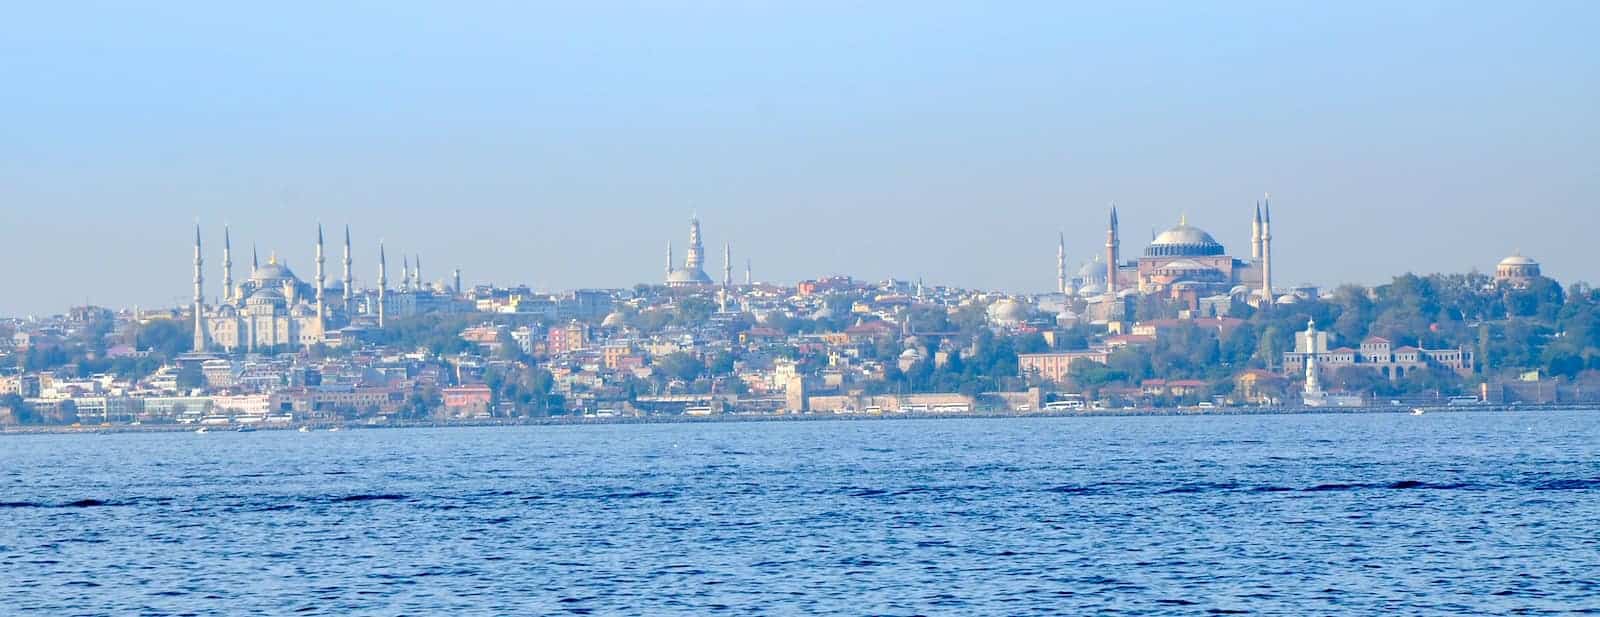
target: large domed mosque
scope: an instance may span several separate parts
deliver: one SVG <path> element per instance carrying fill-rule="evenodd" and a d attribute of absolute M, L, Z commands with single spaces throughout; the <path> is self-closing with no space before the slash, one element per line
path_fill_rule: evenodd
<path fill-rule="evenodd" d="M 1145 295 L 1164 294 L 1198 307 L 1201 297 L 1225 295 L 1242 286 L 1252 290 L 1249 301 L 1254 305 L 1271 298 L 1271 262 L 1270 201 L 1256 203 L 1251 230 L 1251 250 L 1248 258 L 1234 257 L 1207 231 L 1189 223 L 1186 216 L 1180 216 L 1178 224 L 1155 235 L 1139 257 L 1129 260 L 1122 259 L 1118 213 L 1115 205 L 1111 209 L 1104 254 L 1085 266 L 1075 278 L 1067 279 L 1063 247 L 1058 247 L 1058 277 L 1062 293 L 1097 301 L 1137 294 Z"/>

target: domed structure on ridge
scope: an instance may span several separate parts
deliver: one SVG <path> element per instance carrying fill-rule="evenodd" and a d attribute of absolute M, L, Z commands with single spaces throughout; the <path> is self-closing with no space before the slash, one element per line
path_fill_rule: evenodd
<path fill-rule="evenodd" d="M 1518 251 L 1500 261 L 1497 265 L 1495 273 L 1495 280 L 1499 282 L 1522 286 L 1542 276 L 1540 266 L 1538 262 L 1522 255 Z"/>
<path fill-rule="evenodd" d="M 1210 256 L 1223 255 L 1226 249 L 1205 231 L 1187 224 L 1186 217 L 1182 217 L 1178 225 L 1158 234 L 1144 252 L 1146 257 L 1201 256 Z"/>

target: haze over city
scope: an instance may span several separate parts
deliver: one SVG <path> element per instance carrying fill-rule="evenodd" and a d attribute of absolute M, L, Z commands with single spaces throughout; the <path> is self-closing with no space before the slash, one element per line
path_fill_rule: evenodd
<path fill-rule="evenodd" d="M 0 118 L 0 255 L 11 285 L 0 314 L 56 313 L 74 304 L 170 306 L 186 302 L 195 218 L 214 242 L 230 224 L 236 251 L 255 245 L 308 272 L 317 223 L 352 226 L 357 275 L 370 284 L 379 237 L 398 255 L 422 254 L 434 279 L 459 266 L 467 282 L 528 283 L 540 288 L 619 287 L 660 280 L 666 242 L 681 242 L 688 216 L 698 211 L 709 247 L 732 243 L 739 267 L 749 258 L 757 280 L 788 281 L 836 273 L 1028 292 L 1053 290 L 1057 230 L 1074 265 L 1102 251 L 1106 207 L 1115 200 L 1131 251 L 1184 215 L 1231 247 L 1246 247 L 1254 201 L 1272 192 L 1278 281 L 1377 283 L 1401 272 L 1488 270 L 1516 249 L 1538 258 L 1548 276 L 1564 281 L 1597 280 L 1588 230 L 1597 225 L 1600 59 L 1591 31 L 1600 10 L 1588 3 L 1306 6 L 1286 16 L 1272 3 L 1199 6 L 1182 3 L 1110 8 L 1042 3 L 994 7 L 900 3 L 812 7 L 476 5 L 468 9 L 408 3 L 273 6 L 256 10 L 178 1 L 153 6 L 13 7 L 0 28 Z"/>

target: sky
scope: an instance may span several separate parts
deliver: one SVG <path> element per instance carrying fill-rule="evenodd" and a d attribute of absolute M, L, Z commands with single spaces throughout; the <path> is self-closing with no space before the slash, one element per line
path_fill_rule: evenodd
<path fill-rule="evenodd" d="M 1371 2 L 1083 3 L 1061 2 L 296 2 L 247 4 L 176 1 L 156 3 L 20 3 L 0 21 L 0 260 L 6 274 L 0 315 L 47 314 L 78 304 L 151 307 L 182 304 L 190 293 L 193 225 L 198 219 L 207 241 L 207 296 L 219 295 L 221 228 L 231 225 L 236 278 L 244 277 L 252 244 L 310 278 L 316 224 L 353 230 L 357 283 L 373 283 L 377 241 L 385 241 L 394 271 L 403 255 L 418 254 L 430 281 L 459 266 L 465 281 L 541 288 L 622 287 L 661 279 L 669 240 L 681 261 L 690 214 L 702 217 L 710 270 L 720 271 L 724 241 L 759 280 L 785 282 L 837 273 L 875 281 L 888 277 L 1024 293 L 1053 289 L 1056 234 L 1063 231 L 1074 265 L 1102 250 L 1107 206 L 1119 206 L 1125 257 L 1141 252 L 1150 232 L 1187 219 L 1246 257 L 1254 201 L 1272 193 L 1275 277 L 1280 284 L 1380 283 L 1401 272 L 1491 271 L 1499 259 L 1520 249 L 1561 281 L 1600 281 L 1593 243 L 1600 214 L 1600 2 Z"/>

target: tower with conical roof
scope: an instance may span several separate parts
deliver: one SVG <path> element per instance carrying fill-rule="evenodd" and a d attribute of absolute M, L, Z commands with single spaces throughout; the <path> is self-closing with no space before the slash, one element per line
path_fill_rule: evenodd
<path fill-rule="evenodd" d="M 1262 305 L 1266 306 L 1273 302 L 1272 279 L 1271 264 L 1272 260 L 1271 237 L 1270 194 L 1267 194 L 1263 201 L 1263 211 L 1261 229 L 1261 266 L 1262 276 L 1261 291 Z"/>
<path fill-rule="evenodd" d="M 315 283 L 314 297 L 317 314 L 317 326 L 319 330 L 319 338 L 325 325 L 326 308 L 325 303 L 325 294 L 326 282 L 323 226 L 319 223 L 317 227 L 317 240 L 315 248 Z"/>
<path fill-rule="evenodd" d="M 233 301 L 233 281 L 231 271 L 232 267 L 231 252 L 231 240 L 229 227 L 225 224 L 224 231 L 224 244 L 222 262 L 223 275 L 222 282 L 222 298 L 225 303 Z"/>
<path fill-rule="evenodd" d="M 343 268 L 342 277 L 342 298 L 343 310 L 348 320 L 353 308 L 354 291 L 352 248 L 349 226 L 346 225 L 344 231 L 344 243 L 342 264 Z"/>
<path fill-rule="evenodd" d="M 387 292 L 386 257 L 384 245 L 380 240 L 380 252 L 378 265 L 377 286 L 377 309 L 378 327 L 381 328 L 385 327 L 386 306 Z"/>
<path fill-rule="evenodd" d="M 1120 243 L 1118 228 L 1118 214 L 1114 202 L 1110 211 L 1106 245 L 1106 293 L 1108 298 L 1114 299 L 1117 295 L 1117 273 Z"/>
<path fill-rule="evenodd" d="M 194 336 L 193 349 L 197 352 L 205 351 L 207 340 L 204 322 L 203 299 L 203 266 L 202 247 L 200 226 L 196 222 L 195 231 L 193 265 L 194 270 L 193 283 L 193 302 Z"/>

